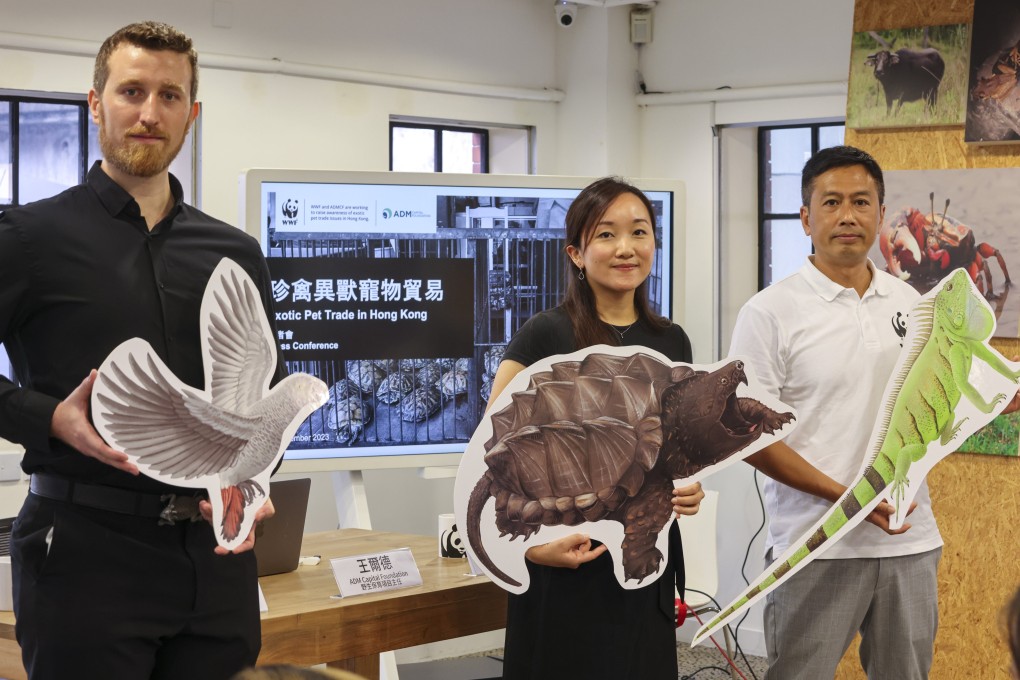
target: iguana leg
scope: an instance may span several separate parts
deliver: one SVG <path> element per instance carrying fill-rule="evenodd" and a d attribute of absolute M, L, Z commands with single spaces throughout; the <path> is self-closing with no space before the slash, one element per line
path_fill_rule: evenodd
<path fill-rule="evenodd" d="M 1020 371 L 1013 371 L 1005 364 L 999 354 L 991 350 L 982 342 L 972 342 L 972 349 L 973 355 L 985 362 L 998 373 L 1014 381 L 1020 378 Z"/>
<path fill-rule="evenodd" d="M 671 492 L 673 487 L 671 482 L 667 479 L 646 478 L 645 484 L 635 497 L 622 508 L 622 513 L 615 513 L 608 518 L 618 520 L 623 524 L 625 536 L 622 544 L 625 579 L 635 579 L 640 581 L 657 571 L 664 555 L 655 547 L 656 540 L 672 514 Z"/>
<path fill-rule="evenodd" d="M 940 436 L 940 442 L 943 446 L 949 443 L 958 433 L 963 424 L 969 419 L 965 417 L 950 427 L 951 421 L 947 421 L 946 425 L 944 426 Z M 997 403 L 999 397 L 1005 396 L 1001 394 L 997 396 L 996 401 Z"/>
<path fill-rule="evenodd" d="M 958 390 L 977 408 L 985 414 L 990 413 L 998 402 L 1006 398 L 1002 393 L 997 394 L 991 402 L 986 401 L 977 390 L 968 380 L 972 362 L 972 357 L 975 353 L 987 361 L 990 357 L 984 356 L 978 347 L 985 348 L 982 342 L 974 341 L 972 342 L 960 342 L 952 345 L 948 357 L 952 372 L 954 382 Z"/>
<path fill-rule="evenodd" d="M 895 457 L 895 467 L 894 478 L 891 485 L 891 494 L 897 509 L 905 496 L 905 489 L 910 483 L 907 474 L 912 463 L 918 461 L 925 455 L 927 448 L 924 443 L 911 443 L 903 446 Z"/>

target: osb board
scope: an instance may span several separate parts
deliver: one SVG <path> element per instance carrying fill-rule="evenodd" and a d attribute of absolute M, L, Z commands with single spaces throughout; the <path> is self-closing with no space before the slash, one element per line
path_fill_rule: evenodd
<path fill-rule="evenodd" d="M 862 31 L 966 23 L 971 23 L 973 12 L 973 0 L 940 0 L 936 2 L 919 0 L 855 0 L 854 22 L 853 33 L 864 32 Z"/>
<path fill-rule="evenodd" d="M 928 476 L 934 511 L 945 543 L 939 570 L 939 624 L 931 680 L 978 680 L 1010 677 L 1008 670 L 1009 653 L 1002 636 L 1001 615 L 1002 609 L 1020 583 L 1020 561 L 1017 557 L 1017 528 L 1020 524 L 1020 459 L 954 453 L 934 467 Z M 860 680 L 866 677 L 860 669 L 856 640 L 839 666 L 836 680 Z"/>
<path fill-rule="evenodd" d="M 885 170 L 988 168 L 1020 166 L 1020 146 L 1006 144 L 977 146 L 965 144 L 963 126 L 949 128 L 920 130 L 862 131 L 847 129 L 845 136 L 846 143 L 866 150 L 876 158 Z M 855 0 L 854 23 L 853 32 L 972 22 L 974 0 L 941 0 L 937 2 L 914 0 Z"/>
<path fill-rule="evenodd" d="M 1020 146 L 1012 144 L 974 146 L 963 142 L 964 130 L 961 126 L 947 129 L 867 131 L 847 129 L 845 135 L 845 143 L 866 150 L 876 158 L 884 170 L 952 169 L 975 168 L 1000 168 L 1020 166 Z"/>
<path fill-rule="evenodd" d="M 1001 634 L 1001 610 L 1020 583 L 1020 562 L 1016 554 L 1020 516 L 1020 459 L 954 453 L 934 467 L 928 476 L 935 513 L 945 544 L 939 571 L 939 603 L 940 623 L 930 679 L 940 680 L 1009 678 L 1007 649 Z M 976 146 L 963 143 L 963 126 L 943 129 L 868 131 L 846 130 L 846 143 L 868 150 L 886 170 L 1020 167 L 1020 148 L 1014 145 Z M 973 0 L 855 0 L 853 32 L 972 22 Z M 835 680 L 859 680 L 866 677 L 860 668 L 857 640 L 839 665 Z"/>

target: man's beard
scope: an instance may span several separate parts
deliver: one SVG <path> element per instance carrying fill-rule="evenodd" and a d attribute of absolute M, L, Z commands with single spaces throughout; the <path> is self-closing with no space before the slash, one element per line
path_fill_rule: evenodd
<path fill-rule="evenodd" d="M 104 159 L 119 170 L 129 175 L 139 177 L 152 177 L 166 170 L 180 151 L 187 134 L 183 133 L 174 147 L 167 146 L 167 144 L 145 144 L 132 141 L 129 137 L 136 134 L 154 134 L 152 129 L 142 125 L 135 126 L 126 132 L 123 139 L 117 144 L 106 135 L 104 118 L 100 115 L 99 126 L 99 142 Z M 169 135 L 160 131 L 167 143 L 172 141 Z"/>

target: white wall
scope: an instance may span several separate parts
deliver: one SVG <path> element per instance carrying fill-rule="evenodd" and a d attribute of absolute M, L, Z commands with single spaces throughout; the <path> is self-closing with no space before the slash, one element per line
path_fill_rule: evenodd
<path fill-rule="evenodd" d="M 841 117 L 845 98 L 840 93 L 792 97 L 783 87 L 846 82 L 853 0 L 782 0 L 775 2 L 661 0 L 654 10 L 654 41 L 639 50 L 628 42 L 628 8 L 581 7 L 574 28 L 562 29 L 554 25 L 552 0 L 291 0 L 228 0 L 230 28 L 213 26 L 213 0 L 183 0 L 146 9 L 126 0 L 67 3 L 63 0 L 0 0 L 0 88 L 83 93 L 91 80 L 92 58 L 40 52 L 24 47 L 25 40 L 73 39 L 93 50 L 111 30 L 130 21 L 153 17 L 173 23 L 194 37 L 199 53 L 322 68 L 325 79 L 212 68 L 203 69 L 202 192 L 204 210 L 230 222 L 237 221 L 237 180 L 243 168 L 268 166 L 323 169 L 386 170 L 389 115 L 402 115 L 534 127 L 534 169 L 541 174 L 599 175 L 604 173 L 681 179 L 686 185 L 686 229 L 677 240 L 676 317 L 693 338 L 696 362 L 713 362 L 728 334 L 733 310 L 754 292 L 754 277 L 728 257 L 720 268 L 715 253 L 738 249 L 745 258 L 754 246 L 756 228 L 738 201 L 720 211 L 720 191 L 754 196 L 753 172 L 724 172 L 721 183 L 717 166 L 716 126 Z M 375 529 L 433 534 L 436 514 L 451 509 L 452 480 L 422 480 L 412 471 L 377 471 L 364 475 Z M 735 465 L 705 485 L 720 490 L 721 600 L 728 601 L 743 585 L 738 569 L 747 543 L 760 521 L 749 467 Z M 329 528 L 337 522 L 329 477 L 321 474 L 314 477 L 311 529 Z M 749 98 L 725 99 L 731 92 L 686 103 L 668 103 L 668 94 L 705 92 L 721 88 L 776 88 Z M 474 96 L 430 91 L 430 81 L 502 88 L 499 96 Z M 753 615 L 741 630 L 746 651 L 762 653 L 760 614 Z M 25 485 L 0 483 L 0 513 L 21 503 Z M 725 157 L 747 159 L 749 141 L 734 138 Z M 639 70 L 650 94 L 639 107 L 634 88 Z M 358 84 L 335 79 L 336 68 L 361 72 Z M 761 570 L 760 548 L 753 546 L 748 576 Z M 366 84 L 374 73 L 379 84 L 396 77 L 401 85 Z M 507 148 L 517 160 L 529 150 Z M 716 297 L 725 303 L 720 317 Z"/>

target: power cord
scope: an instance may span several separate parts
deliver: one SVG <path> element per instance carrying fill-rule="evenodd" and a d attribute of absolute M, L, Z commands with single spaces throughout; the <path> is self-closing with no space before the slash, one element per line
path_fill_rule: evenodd
<path fill-rule="evenodd" d="M 740 677 L 746 680 L 746 678 L 734 662 L 719 645 L 711 635 L 709 638 L 715 646 Z M 733 635 L 734 646 L 743 659 L 754 680 L 758 680 L 746 656 L 741 648 L 735 635 Z M 720 604 L 713 596 L 703 591 L 691 588 L 685 590 L 702 595 L 709 599 L 713 604 L 717 612 L 722 611 Z M 704 625 L 697 613 L 692 611 L 695 618 L 700 624 Z M 696 673 L 709 668 L 714 668 L 711 666 L 705 666 L 693 672 Z M 693 677 L 693 673 L 692 675 L 687 677 Z"/>
<path fill-rule="evenodd" d="M 763 530 L 766 524 L 766 516 L 763 499 L 758 481 L 758 469 L 753 469 L 753 481 L 759 504 L 761 515 L 761 523 L 756 531 L 750 539 L 747 545 L 740 572 L 745 584 L 749 586 L 750 582 L 746 575 L 745 571 L 751 547 L 756 539 Z M 758 680 L 745 655 L 739 644 L 739 631 L 740 627 L 748 616 L 750 608 L 740 618 L 733 630 L 734 643 L 748 667 L 754 680 Z"/>
<path fill-rule="evenodd" d="M 683 675 L 679 677 L 679 680 L 691 680 L 695 679 L 697 675 L 707 670 L 716 670 L 724 674 L 726 678 L 730 677 L 728 669 L 718 666 L 706 666 L 698 669 L 687 675 Z"/>

